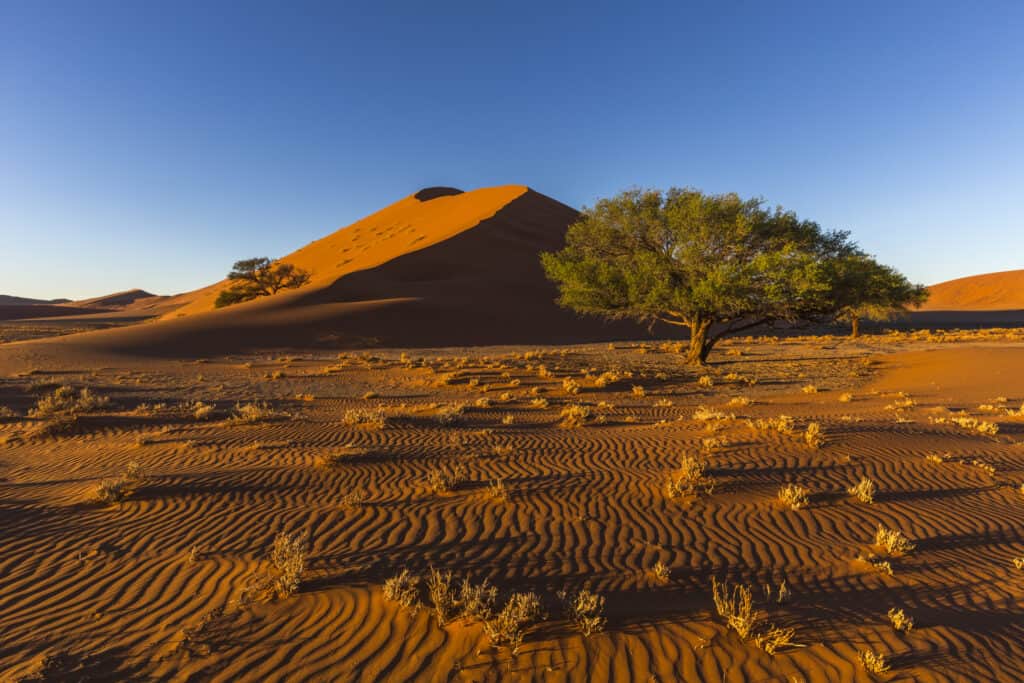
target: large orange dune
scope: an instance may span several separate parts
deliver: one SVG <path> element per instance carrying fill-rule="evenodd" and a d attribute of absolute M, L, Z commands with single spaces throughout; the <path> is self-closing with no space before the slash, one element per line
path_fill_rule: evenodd
<path fill-rule="evenodd" d="M 510 185 L 463 192 L 450 188 L 427 188 L 281 258 L 312 273 L 309 285 L 222 309 L 213 308 L 218 293 L 229 284 L 226 280 L 195 292 L 159 300 L 162 318 L 146 324 L 75 335 L 74 341 L 55 339 L 43 343 L 73 346 L 75 350 L 163 356 L 220 354 L 255 348 L 290 347 L 335 347 L 376 343 L 407 346 L 571 342 L 647 336 L 647 331 L 636 325 L 583 319 L 555 305 L 556 288 L 545 278 L 538 259 L 539 252 L 561 248 L 567 226 L 579 215 L 574 209 L 521 185 Z"/>
<path fill-rule="evenodd" d="M 1007 311 L 1024 309 L 1024 269 L 969 276 L 944 282 L 929 287 L 930 297 L 921 310 L 940 311 Z"/>

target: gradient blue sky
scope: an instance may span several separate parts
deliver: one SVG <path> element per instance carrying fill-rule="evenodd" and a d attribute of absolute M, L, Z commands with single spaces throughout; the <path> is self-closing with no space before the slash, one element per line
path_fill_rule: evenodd
<path fill-rule="evenodd" d="M 702 3 L 274 2 L 0 2 L 0 293 L 39 297 L 86 297 L 134 287 L 171 294 L 219 280 L 237 257 L 282 255 L 424 186 L 444 184 L 467 188 L 520 182 L 576 207 L 631 186 L 685 185 L 764 197 L 832 228 L 851 229 L 861 245 L 922 283 L 1024 265 L 1024 2 L 712 2 Z"/>

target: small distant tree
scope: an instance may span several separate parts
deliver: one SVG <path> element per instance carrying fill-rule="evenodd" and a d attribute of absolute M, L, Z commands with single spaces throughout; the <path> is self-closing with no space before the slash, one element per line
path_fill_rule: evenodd
<path fill-rule="evenodd" d="M 265 257 L 237 261 L 227 276 L 232 285 L 220 292 L 214 306 L 218 308 L 254 299 L 258 297 L 272 295 L 283 289 L 296 288 L 309 282 L 310 273 L 291 264 L 275 261 Z"/>
<path fill-rule="evenodd" d="M 703 365 L 715 343 L 723 336 L 772 321 L 830 318 L 837 312 L 838 262 L 861 253 L 846 232 L 827 231 L 780 208 L 768 210 L 759 199 L 744 200 L 735 194 L 708 195 L 692 188 L 667 190 L 629 190 L 584 210 L 579 220 L 569 227 L 563 250 L 540 255 L 545 273 L 559 286 L 559 304 L 583 314 L 661 322 L 688 328 L 690 336 L 686 362 Z"/>
<path fill-rule="evenodd" d="M 837 289 L 839 304 L 837 319 L 849 322 L 851 326 L 851 336 L 855 338 L 860 335 L 860 323 L 862 319 L 877 321 L 889 320 L 906 312 L 909 307 L 919 307 L 928 299 L 929 291 L 925 286 L 911 283 L 906 277 L 893 268 L 878 263 L 872 258 L 863 254 L 857 254 L 838 263 L 839 285 Z"/>

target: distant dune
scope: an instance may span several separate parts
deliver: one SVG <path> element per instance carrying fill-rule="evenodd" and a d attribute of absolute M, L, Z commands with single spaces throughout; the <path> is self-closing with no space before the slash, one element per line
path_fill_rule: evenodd
<path fill-rule="evenodd" d="M 544 276 L 537 255 L 563 246 L 566 229 L 579 215 L 574 209 L 524 186 L 510 185 L 465 192 L 451 188 L 427 188 L 281 258 L 312 273 L 311 282 L 302 288 L 217 310 L 212 304 L 227 280 L 187 294 L 159 299 L 162 318 L 154 323 L 88 333 L 51 341 L 87 350 L 146 355 L 205 355 L 274 347 L 339 347 L 375 344 L 426 346 L 527 343 L 561 343 L 647 337 L 647 329 L 631 323 L 610 324 L 594 319 L 583 319 L 555 305 L 556 289 Z M 257 256 L 242 250 L 238 258 Z"/>
<path fill-rule="evenodd" d="M 108 309 L 120 309 L 140 302 L 147 299 L 161 299 L 167 297 L 160 297 L 140 289 L 133 289 L 125 291 L 84 300 L 72 302 L 77 306 L 103 308 Z"/>
<path fill-rule="evenodd" d="M 956 279 L 930 286 L 930 298 L 920 310 L 927 311 L 1007 311 L 1024 309 L 1024 269 L 983 274 Z"/>
<path fill-rule="evenodd" d="M 58 299 L 48 300 L 28 298 L 9 295 L 0 295 L 0 306 L 14 306 L 37 305 L 49 305 L 69 303 L 70 299 Z"/>

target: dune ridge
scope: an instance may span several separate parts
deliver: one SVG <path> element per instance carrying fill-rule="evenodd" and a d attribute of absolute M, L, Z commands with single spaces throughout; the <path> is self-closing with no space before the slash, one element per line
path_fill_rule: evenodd
<path fill-rule="evenodd" d="M 975 275 L 951 280 L 933 285 L 929 287 L 930 297 L 920 310 L 925 311 L 1007 311 L 1024 309 L 1024 269 Z"/>

